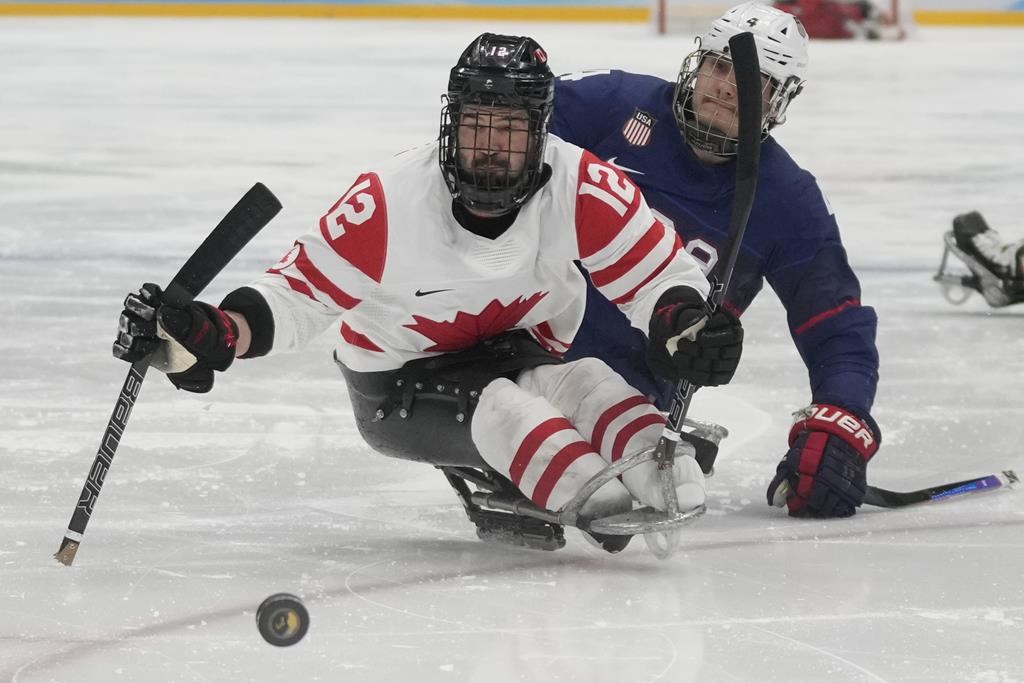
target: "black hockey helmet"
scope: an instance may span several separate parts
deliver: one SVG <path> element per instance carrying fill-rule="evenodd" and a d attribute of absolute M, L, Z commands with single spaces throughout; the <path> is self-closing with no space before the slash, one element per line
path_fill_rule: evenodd
<path fill-rule="evenodd" d="M 475 39 L 464 51 L 450 73 L 445 107 L 441 114 L 439 161 L 446 184 L 454 197 L 468 208 L 480 213 L 496 216 L 508 213 L 524 203 L 543 183 L 544 155 L 554 90 L 553 75 L 548 65 L 546 52 L 532 38 L 484 33 Z"/>

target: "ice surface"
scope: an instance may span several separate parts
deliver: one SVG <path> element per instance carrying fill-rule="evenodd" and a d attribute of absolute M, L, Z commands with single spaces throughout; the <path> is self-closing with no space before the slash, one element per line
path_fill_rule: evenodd
<path fill-rule="evenodd" d="M 1024 495 L 1005 491 L 904 510 L 865 509 L 850 521 L 797 521 L 764 504 L 764 489 L 783 450 L 790 412 L 808 402 L 807 381 L 773 294 L 766 292 L 744 318 L 749 337 L 744 363 L 731 387 L 698 393 L 692 413 L 730 428 L 709 489 L 709 514 L 688 530 L 684 553 L 659 563 L 637 541 L 620 556 L 606 556 L 572 532 L 564 551 L 545 553 L 482 545 L 443 478 L 431 468 L 376 456 L 357 439 L 343 386 L 328 356 L 329 339 L 302 356 L 238 363 L 209 396 L 185 395 L 156 375 L 147 381 L 73 568 L 53 560 L 127 368 L 109 354 L 122 296 L 145 281 L 165 282 L 237 198 L 258 179 L 276 192 L 286 209 L 208 289 L 213 300 L 262 271 L 346 189 L 359 170 L 435 135 L 447 67 L 479 30 L 530 32 L 547 48 L 556 71 L 618 67 L 673 77 L 691 39 L 652 39 L 641 26 L 282 21 L 15 19 L 0 20 L 0 436 L 0 680 L 43 681 L 735 681 L 1007 682 L 1024 680 Z M 1022 307 L 992 311 L 977 297 L 954 308 L 931 280 L 953 215 L 977 208 L 997 230 L 1022 235 L 1024 41 L 1019 30 L 931 29 L 899 44 L 822 43 L 813 45 L 811 80 L 777 136 L 829 192 L 868 303 L 879 311 L 882 379 L 874 413 L 885 439 L 868 473 L 874 485 L 903 490 L 1024 466 Z M 275 649 L 259 639 L 253 613 L 264 597 L 282 590 L 302 595 L 313 617 L 309 635 L 292 649 Z"/>

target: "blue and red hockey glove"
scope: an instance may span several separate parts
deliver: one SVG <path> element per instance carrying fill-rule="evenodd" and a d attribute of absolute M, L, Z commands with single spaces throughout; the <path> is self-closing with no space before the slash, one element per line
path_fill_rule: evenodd
<path fill-rule="evenodd" d="M 790 516 L 823 518 L 852 516 L 863 502 L 866 490 L 866 465 L 879 447 L 880 435 L 877 424 L 868 416 L 862 419 L 842 408 L 826 404 L 810 405 L 796 414 L 797 419 L 791 429 L 789 437 L 790 449 L 778 465 L 776 474 L 767 491 L 768 504 L 778 506 L 787 505 Z"/>
<path fill-rule="evenodd" d="M 127 295 L 119 321 L 118 334 L 113 346 L 113 356 L 132 363 L 149 356 L 151 366 L 163 371 L 177 388 L 202 394 L 211 390 L 214 380 L 213 372 L 226 370 L 234 361 L 238 332 L 237 325 L 224 311 L 208 304 L 194 301 L 183 307 L 167 305 L 162 302 L 163 292 L 159 286 L 147 282 L 137 293 Z"/>

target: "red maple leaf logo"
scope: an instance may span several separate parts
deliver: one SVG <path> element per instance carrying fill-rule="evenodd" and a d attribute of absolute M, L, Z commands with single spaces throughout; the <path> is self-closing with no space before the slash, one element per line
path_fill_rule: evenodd
<path fill-rule="evenodd" d="M 459 311 L 453 321 L 436 321 L 417 315 L 412 316 L 416 323 L 404 325 L 436 343 L 432 346 L 423 350 L 431 352 L 450 352 L 463 350 L 503 332 L 514 328 L 537 303 L 547 296 L 547 292 L 538 292 L 525 299 L 518 297 L 506 306 L 496 299 L 487 304 L 479 314 L 475 314 Z"/>

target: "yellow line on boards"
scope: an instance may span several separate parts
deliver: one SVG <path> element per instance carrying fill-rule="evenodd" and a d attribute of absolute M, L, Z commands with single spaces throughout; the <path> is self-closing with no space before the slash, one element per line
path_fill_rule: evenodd
<path fill-rule="evenodd" d="M 1024 11 L 967 11 L 945 10 L 919 10 L 912 11 L 913 18 L 916 24 L 923 26 L 1024 26 Z"/>
<path fill-rule="evenodd" d="M 645 22 L 649 20 L 649 10 L 645 7 L 569 6 L 501 6 L 467 5 L 397 5 L 232 3 L 0 3 L 0 15 L 45 16 L 143 16 L 166 17 L 277 17 L 322 18 L 409 19 L 462 19 L 595 22 Z"/>
<path fill-rule="evenodd" d="M 200 3 L 178 2 L 87 3 L 73 2 L 0 2 L 0 16 L 138 16 L 161 17 L 254 17 L 368 19 L 454 19 L 595 22 L 646 22 L 650 20 L 650 9 L 643 6 L 612 7 L 608 6 L 492 5 L 345 4 L 339 3 Z M 915 23 L 922 26 L 1024 26 L 1024 11 L 973 11 L 916 9 L 911 12 Z"/>

